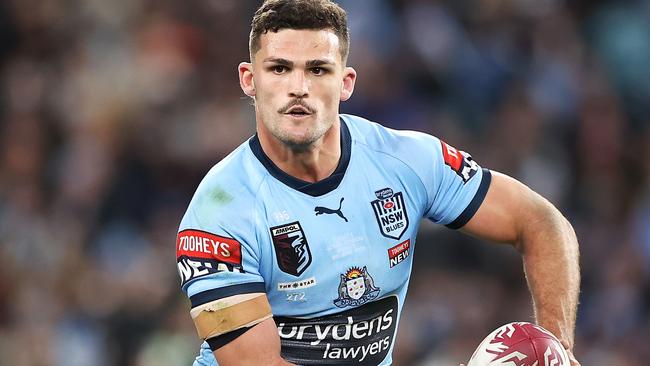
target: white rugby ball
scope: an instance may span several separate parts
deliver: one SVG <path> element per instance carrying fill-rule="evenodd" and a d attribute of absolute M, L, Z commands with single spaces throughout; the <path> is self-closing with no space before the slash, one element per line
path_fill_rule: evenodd
<path fill-rule="evenodd" d="M 477 348 L 466 366 L 570 366 L 569 357 L 558 339 L 551 333 L 542 327 L 528 322 L 514 322 L 502 326 L 495 330 L 486 337 Z"/>

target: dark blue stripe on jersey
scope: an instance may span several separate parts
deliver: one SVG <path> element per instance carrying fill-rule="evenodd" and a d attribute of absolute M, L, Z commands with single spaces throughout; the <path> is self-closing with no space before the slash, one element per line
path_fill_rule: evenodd
<path fill-rule="evenodd" d="M 252 282 L 254 283 L 249 283 L 233 285 L 223 287 L 205 291 L 196 294 L 190 297 L 191 305 L 192 308 L 215 300 L 235 295 L 251 293 L 266 293 L 264 282 Z"/>
<path fill-rule="evenodd" d="M 268 157 L 264 152 L 259 141 L 257 134 L 249 140 L 249 145 L 257 159 L 262 163 L 271 175 L 286 185 L 301 192 L 314 197 L 326 194 L 337 188 L 342 180 L 350 160 L 351 150 L 351 136 L 348 128 L 343 119 L 340 119 L 341 129 L 341 157 L 335 171 L 328 177 L 320 181 L 313 183 L 307 182 L 289 175 L 276 166 Z"/>
<path fill-rule="evenodd" d="M 224 346 L 237 338 L 243 334 L 247 331 L 253 327 L 246 327 L 229 332 L 206 340 L 210 347 L 213 352 L 220 348 Z"/>
<path fill-rule="evenodd" d="M 483 169 L 482 180 L 478 189 L 475 195 L 472 200 L 462 213 L 452 222 L 446 226 L 452 229 L 458 229 L 465 225 L 474 215 L 482 203 L 486 195 L 491 182 L 491 172 L 487 169 Z"/>

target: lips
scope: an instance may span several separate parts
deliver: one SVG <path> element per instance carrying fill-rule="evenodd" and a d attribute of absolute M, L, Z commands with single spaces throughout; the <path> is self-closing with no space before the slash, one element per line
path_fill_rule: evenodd
<path fill-rule="evenodd" d="M 297 117 L 303 117 L 312 115 L 316 113 L 314 109 L 310 106 L 302 101 L 303 100 L 293 100 L 288 103 L 277 111 L 280 113 L 288 116 Z"/>
<path fill-rule="evenodd" d="M 299 106 L 294 106 L 288 109 L 285 113 L 286 114 L 295 115 L 293 116 L 307 115 L 311 114 L 305 107 L 301 106 L 297 105 Z"/>

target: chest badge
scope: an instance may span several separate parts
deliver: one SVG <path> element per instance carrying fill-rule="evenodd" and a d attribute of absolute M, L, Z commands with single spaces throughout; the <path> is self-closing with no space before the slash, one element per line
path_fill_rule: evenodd
<path fill-rule="evenodd" d="M 273 243 L 279 268 L 284 272 L 296 276 L 300 276 L 308 268 L 312 261 L 312 256 L 305 234 L 298 221 L 292 223 L 270 228 Z"/>
<path fill-rule="evenodd" d="M 385 188 L 375 192 L 377 199 L 372 201 L 371 204 L 382 235 L 392 239 L 399 240 L 402 236 L 408 227 L 409 222 L 402 192 L 394 193 L 391 188 Z"/>
<path fill-rule="evenodd" d="M 368 272 L 366 265 L 361 269 L 357 267 L 352 267 L 344 274 L 340 274 L 340 282 L 338 290 L 339 297 L 333 301 L 337 307 L 358 306 L 376 298 L 380 292 L 380 288 L 376 287 L 373 279 Z"/>

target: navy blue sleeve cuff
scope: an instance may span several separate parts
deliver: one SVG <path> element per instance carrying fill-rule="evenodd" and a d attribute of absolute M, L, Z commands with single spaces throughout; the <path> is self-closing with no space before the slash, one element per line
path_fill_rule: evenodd
<path fill-rule="evenodd" d="M 212 351 L 215 351 L 220 348 L 231 342 L 252 328 L 252 327 L 246 327 L 235 330 L 212 338 L 207 339 L 206 341 L 209 345 Z"/>
<path fill-rule="evenodd" d="M 490 170 L 486 169 L 482 169 L 482 179 L 478 189 L 475 195 L 472 200 L 461 214 L 452 222 L 446 225 L 446 227 L 456 230 L 464 226 L 474 215 L 483 202 L 486 195 L 491 182 L 491 174 Z"/>
<path fill-rule="evenodd" d="M 252 283 L 247 283 L 227 286 L 200 292 L 190 297 L 191 304 L 191 308 L 213 301 L 223 298 L 235 295 L 251 293 L 266 293 L 264 282 L 250 282 Z"/>

